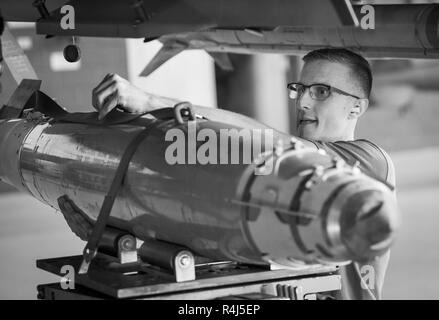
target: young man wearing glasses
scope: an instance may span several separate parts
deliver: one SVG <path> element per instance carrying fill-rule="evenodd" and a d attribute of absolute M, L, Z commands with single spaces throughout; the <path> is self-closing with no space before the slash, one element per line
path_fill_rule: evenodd
<path fill-rule="evenodd" d="M 362 171 L 393 186 L 395 185 L 393 164 L 388 155 L 372 142 L 365 140 L 355 140 L 354 135 L 356 124 L 361 115 L 367 110 L 372 83 L 372 77 L 369 64 L 363 57 L 345 49 L 320 49 L 308 53 L 303 59 L 305 63 L 301 73 L 299 82 L 288 84 L 290 97 L 295 99 L 296 103 L 297 120 L 296 125 L 299 138 L 309 147 L 326 150 L 331 155 L 340 157 L 352 165 L 356 163 Z M 117 106 L 128 112 L 141 113 L 158 108 L 171 107 L 179 101 L 154 95 L 144 92 L 116 74 L 108 74 L 93 91 L 93 105 L 99 112 L 101 118 Z M 380 299 L 385 273 L 388 263 L 389 251 L 382 256 L 365 264 L 353 263 L 341 268 L 342 282 L 342 292 L 338 298 L 347 299 Z M 195 107 L 196 113 L 211 119 L 249 127 L 253 120 L 244 116 L 225 112 L 220 120 L 217 115 L 212 119 L 209 108 Z M 380 246 L 379 232 L 367 230 L 370 234 L 371 243 Z M 375 215 L 360 218 L 378 221 L 382 217 Z M 373 276 L 366 281 L 363 277 L 366 273 Z"/>

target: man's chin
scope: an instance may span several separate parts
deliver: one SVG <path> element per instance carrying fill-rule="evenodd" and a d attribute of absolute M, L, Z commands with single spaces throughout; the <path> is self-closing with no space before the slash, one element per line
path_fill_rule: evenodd
<path fill-rule="evenodd" d="M 303 129 L 299 128 L 298 132 L 298 136 L 301 138 L 307 139 L 310 140 L 319 140 L 317 134 L 312 130 Z"/>

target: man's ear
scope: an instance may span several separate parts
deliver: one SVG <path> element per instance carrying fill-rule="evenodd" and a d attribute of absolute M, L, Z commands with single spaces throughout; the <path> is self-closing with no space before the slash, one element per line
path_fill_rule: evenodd
<path fill-rule="evenodd" d="M 348 117 L 350 119 L 356 119 L 360 117 L 367 109 L 369 105 L 369 100 L 365 98 L 361 98 L 363 99 L 357 99 L 353 107 L 350 109 Z"/>

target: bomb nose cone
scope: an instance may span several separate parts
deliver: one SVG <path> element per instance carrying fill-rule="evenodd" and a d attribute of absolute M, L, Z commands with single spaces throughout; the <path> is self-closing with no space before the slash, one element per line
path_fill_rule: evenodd
<path fill-rule="evenodd" d="M 390 246 L 393 242 L 397 230 L 399 226 L 399 216 L 395 198 L 390 191 L 386 192 L 381 190 L 365 190 L 352 195 L 342 208 L 340 217 L 341 235 L 342 240 L 355 261 L 369 261 L 375 257 L 384 253 Z"/>

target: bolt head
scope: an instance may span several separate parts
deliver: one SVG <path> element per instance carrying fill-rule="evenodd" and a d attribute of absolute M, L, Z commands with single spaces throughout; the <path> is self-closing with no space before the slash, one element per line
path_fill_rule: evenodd
<path fill-rule="evenodd" d="M 183 255 L 179 258 L 179 262 L 181 266 L 186 267 L 190 265 L 191 263 L 191 259 L 188 255 L 184 254 L 186 255 Z"/>

